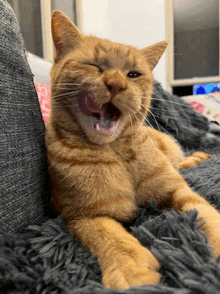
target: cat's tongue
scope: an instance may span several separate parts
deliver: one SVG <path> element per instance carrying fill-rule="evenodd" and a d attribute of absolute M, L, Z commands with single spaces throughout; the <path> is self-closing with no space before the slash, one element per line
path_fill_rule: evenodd
<path fill-rule="evenodd" d="M 104 133 L 108 135 L 113 135 L 116 129 L 118 124 L 116 123 L 115 119 L 111 117 L 110 113 L 107 113 L 105 109 L 96 103 L 94 99 L 91 94 L 90 94 L 86 91 L 81 91 L 79 94 L 79 106 L 82 113 L 90 117 L 91 124 L 93 128 L 97 131 Z M 95 113 L 99 114 L 99 118 L 95 117 L 94 114 Z"/>
<path fill-rule="evenodd" d="M 87 115 L 92 115 L 94 113 L 101 113 L 102 109 L 101 108 L 95 101 L 93 97 L 86 91 L 81 91 L 79 94 L 79 104 L 81 112 Z"/>

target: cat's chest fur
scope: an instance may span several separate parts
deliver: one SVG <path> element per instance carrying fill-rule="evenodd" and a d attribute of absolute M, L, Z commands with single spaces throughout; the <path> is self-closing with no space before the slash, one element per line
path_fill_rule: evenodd
<path fill-rule="evenodd" d="M 143 126 L 142 128 L 137 130 L 136 134 L 132 136 L 127 140 L 122 139 L 119 145 L 113 146 L 113 150 L 115 154 L 120 160 L 126 168 L 132 180 L 132 183 L 135 188 L 139 181 L 143 176 L 147 174 L 151 174 L 155 169 L 164 156 L 158 148 L 156 140 L 154 140 L 149 132 L 149 128 Z"/>
<path fill-rule="evenodd" d="M 161 174 L 166 169 L 168 174 L 173 168 L 178 170 L 180 162 L 183 160 L 184 156 L 180 146 L 175 142 L 173 138 L 165 134 L 163 134 L 151 128 L 142 126 L 144 127 L 137 130 L 136 135 L 132 137 L 129 143 L 120 144 L 120 148 L 114 150 L 128 172 L 130 182 L 135 194 L 135 201 L 137 205 L 146 206 L 148 201 L 155 199 L 155 191 L 159 191 L 162 180 L 161 178 Z"/>
<path fill-rule="evenodd" d="M 104 215 L 107 213 L 114 217 L 121 219 L 123 221 L 127 221 L 135 216 L 137 205 L 136 198 L 141 199 L 137 188 L 142 178 L 151 172 L 152 166 L 150 163 L 152 156 L 150 141 L 145 138 L 145 142 L 141 143 L 137 140 L 138 144 L 128 142 L 124 144 L 101 146 L 84 146 L 76 141 L 68 145 L 56 139 L 54 132 L 48 128 L 46 137 L 48 156 L 50 165 L 49 165 L 52 183 L 52 202 L 56 210 L 61 211 L 65 206 L 65 219 L 68 219 L 73 213 L 77 218 L 82 210 L 85 215 L 92 213 Z"/>

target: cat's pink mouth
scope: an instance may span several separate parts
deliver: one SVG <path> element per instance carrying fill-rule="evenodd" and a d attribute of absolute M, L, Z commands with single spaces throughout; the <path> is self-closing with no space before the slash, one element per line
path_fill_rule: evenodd
<path fill-rule="evenodd" d="M 81 91 L 79 94 L 79 106 L 82 113 L 90 118 L 91 125 L 96 131 L 101 132 L 107 135 L 112 136 L 113 136 L 117 128 L 119 123 L 118 119 L 121 113 L 118 108 L 115 107 L 111 102 L 100 105 L 97 104 L 91 94 L 90 94 L 86 91 Z"/>

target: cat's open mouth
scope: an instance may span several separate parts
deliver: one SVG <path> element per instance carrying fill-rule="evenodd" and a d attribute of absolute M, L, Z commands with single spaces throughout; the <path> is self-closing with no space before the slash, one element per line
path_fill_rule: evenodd
<path fill-rule="evenodd" d="M 81 91 L 79 94 L 79 104 L 81 112 L 85 115 L 87 115 L 90 119 L 91 125 L 96 131 L 101 132 L 105 134 L 110 136 L 114 135 L 119 123 L 119 118 L 121 114 L 120 110 L 116 107 L 110 102 L 102 105 L 98 105 L 95 101 L 91 94 L 90 94 L 86 91 Z"/>

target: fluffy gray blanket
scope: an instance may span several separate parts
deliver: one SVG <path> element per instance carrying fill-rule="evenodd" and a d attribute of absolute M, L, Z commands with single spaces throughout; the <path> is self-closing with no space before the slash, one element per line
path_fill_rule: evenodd
<path fill-rule="evenodd" d="M 205 236 L 197 225 L 197 214 L 196 210 L 183 213 L 161 210 L 157 208 L 154 202 L 149 207 L 140 211 L 136 219 L 125 227 L 144 245 L 149 248 L 160 262 L 163 278 L 160 285 L 151 285 L 131 288 L 123 292 L 103 287 L 101 283 L 101 275 L 96 258 L 82 248 L 78 241 L 69 235 L 60 217 L 48 218 L 42 223 L 31 225 L 26 229 L 16 234 L 6 236 L 0 240 L 0 293 L 51 294 L 109 293 L 168 294 L 210 293 L 215 294 L 220 293 L 220 272 L 219 263 L 211 258 L 210 247 Z M 163 131 L 171 133 L 180 143 L 187 153 L 197 150 L 203 150 L 212 154 L 212 159 L 188 170 L 180 171 L 192 188 L 209 201 L 220 211 L 220 137 L 211 130 L 209 122 L 203 117 L 196 113 L 179 98 L 165 92 L 159 84 L 155 83 L 153 100 L 151 112 L 146 122 Z"/>

